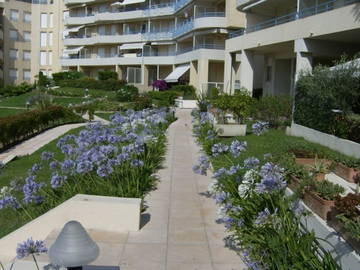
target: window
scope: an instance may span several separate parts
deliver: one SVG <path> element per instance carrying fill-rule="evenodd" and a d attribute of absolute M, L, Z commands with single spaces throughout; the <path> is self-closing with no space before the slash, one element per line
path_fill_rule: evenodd
<path fill-rule="evenodd" d="M 29 12 L 24 12 L 24 22 L 29 23 L 31 22 L 31 13 Z"/>
<path fill-rule="evenodd" d="M 106 29 L 105 25 L 100 25 L 102 26 L 98 26 L 98 34 L 101 35 L 105 35 L 106 33 Z"/>
<path fill-rule="evenodd" d="M 44 66 L 47 65 L 47 53 L 45 51 L 41 51 L 40 54 L 40 65 Z"/>
<path fill-rule="evenodd" d="M 54 33 L 50 32 L 48 34 L 48 42 L 49 46 L 53 46 L 53 34 Z"/>
<path fill-rule="evenodd" d="M 48 26 L 48 20 L 47 22 L 48 18 L 47 13 L 41 13 L 40 24 L 41 24 L 41 28 L 47 28 Z"/>
<path fill-rule="evenodd" d="M 31 77 L 31 71 L 29 70 L 25 70 L 24 68 L 23 73 L 23 80 L 29 81 Z"/>
<path fill-rule="evenodd" d="M 10 10 L 10 20 L 13 21 L 18 21 L 19 17 L 19 11 L 17 10 Z"/>
<path fill-rule="evenodd" d="M 27 61 L 30 60 L 31 60 L 31 51 L 23 51 L 23 60 Z"/>
<path fill-rule="evenodd" d="M 48 65 L 52 65 L 52 58 L 53 56 L 52 51 L 49 51 L 48 54 Z"/>
<path fill-rule="evenodd" d="M 55 14 L 51 13 L 49 15 L 49 27 L 52 28 L 53 26 L 53 19 L 54 15 Z"/>
<path fill-rule="evenodd" d="M 69 11 L 64 11 L 63 14 L 63 20 L 65 20 L 68 16 L 69 18 Z"/>
<path fill-rule="evenodd" d="M 16 41 L 18 40 L 18 31 L 16 30 L 10 30 L 10 39 Z"/>
<path fill-rule="evenodd" d="M 27 31 L 24 31 L 24 40 L 28 42 L 29 41 L 31 41 L 31 32 Z"/>
<path fill-rule="evenodd" d="M 45 32 L 41 32 L 40 35 L 40 43 L 41 47 L 46 47 L 47 45 L 47 33 Z"/>
<path fill-rule="evenodd" d="M 132 67 L 128 67 L 127 70 L 127 81 L 128 83 L 137 84 L 141 84 L 141 68 Z"/>
<path fill-rule="evenodd" d="M 16 49 L 10 49 L 10 54 L 9 52 L 10 56 L 10 59 L 17 59 L 18 57 L 18 50 Z"/>
<path fill-rule="evenodd" d="M 15 79 L 17 79 L 17 69 L 11 69 L 10 68 L 9 73 L 10 78 L 14 80 Z"/>

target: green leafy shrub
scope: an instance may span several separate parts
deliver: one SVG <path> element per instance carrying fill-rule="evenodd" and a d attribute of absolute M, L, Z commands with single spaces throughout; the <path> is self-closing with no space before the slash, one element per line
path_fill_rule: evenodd
<path fill-rule="evenodd" d="M 51 80 L 40 71 L 36 77 L 37 77 L 37 86 L 42 87 L 46 87 L 51 85 Z"/>
<path fill-rule="evenodd" d="M 138 98 L 139 92 L 138 88 L 132 85 L 125 85 L 118 90 L 116 95 L 116 99 L 121 102 L 129 102 L 134 101 L 137 96 Z"/>
<path fill-rule="evenodd" d="M 171 90 L 166 90 L 164 91 L 152 91 L 148 92 L 148 94 L 153 100 L 154 104 L 158 107 L 167 107 L 171 106 L 175 104 L 175 99 L 183 94 L 180 92 L 175 91 Z"/>
<path fill-rule="evenodd" d="M 68 87 L 88 89 L 97 89 L 111 91 L 116 91 L 123 87 L 124 86 L 126 82 L 122 80 L 116 80 L 110 79 L 103 81 L 101 81 L 86 77 L 74 80 L 67 80 L 59 81 L 58 85 L 62 87 Z"/>
<path fill-rule="evenodd" d="M 345 192 L 345 189 L 341 186 L 337 184 L 334 184 L 326 180 L 322 181 L 315 181 L 312 187 L 315 192 L 322 198 L 326 200 L 335 200 L 341 193 Z"/>
<path fill-rule="evenodd" d="M 116 80 L 118 79 L 118 75 L 115 71 L 105 70 L 103 71 L 99 71 L 98 74 L 98 78 L 100 81 L 111 80 Z"/>
<path fill-rule="evenodd" d="M 176 86 L 172 86 L 170 90 L 172 90 L 178 92 L 182 92 L 183 94 L 183 99 L 186 100 L 195 100 L 196 98 L 196 90 L 194 86 L 190 85 L 174 85 Z"/>
<path fill-rule="evenodd" d="M 148 95 L 139 95 L 134 99 L 133 108 L 133 109 L 138 111 L 153 107 L 152 106 L 152 100 L 150 96 Z"/>
<path fill-rule="evenodd" d="M 2 148 L 5 148 L 42 131 L 46 129 L 60 124 L 76 122 L 83 122 L 83 119 L 69 110 L 65 108 L 57 106 L 53 106 L 43 110 L 34 110 L 3 118 L 0 118 L 0 143 Z"/>
<path fill-rule="evenodd" d="M 31 91 L 35 88 L 34 85 L 24 82 L 19 85 L 15 86 L 16 85 L 8 85 L 3 88 L 0 88 L 0 95 L 6 97 L 14 96 L 18 96 Z"/>
<path fill-rule="evenodd" d="M 53 72 L 52 77 L 57 86 L 60 81 L 69 80 L 76 80 L 81 78 L 85 76 L 86 75 L 82 72 L 76 71 L 69 71 L 65 72 L 60 72 L 54 73 Z"/>
<path fill-rule="evenodd" d="M 254 104 L 252 115 L 256 119 L 267 122 L 271 125 L 269 126 L 276 128 L 283 125 L 288 125 L 291 123 L 292 111 L 292 97 L 283 95 L 281 96 L 265 96 L 261 98 L 256 102 Z"/>
<path fill-rule="evenodd" d="M 352 133 L 359 130 L 359 126 L 358 122 L 353 124 L 351 119 L 347 115 L 360 114 L 360 66 L 353 63 L 344 65 L 341 65 L 332 70 L 328 67 L 320 66 L 316 67 L 312 72 L 308 71 L 301 74 L 296 86 L 294 121 L 298 124 L 340 137 L 347 139 L 351 139 L 360 142 L 358 135 Z M 344 59 L 338 64 L 344 64 Z M 350 120 L 351 124 L 347 124 Z"/>

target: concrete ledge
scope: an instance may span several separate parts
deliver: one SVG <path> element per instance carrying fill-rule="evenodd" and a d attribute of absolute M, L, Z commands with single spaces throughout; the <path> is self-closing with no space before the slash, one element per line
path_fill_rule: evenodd
<path fill-rule="evenodd" d="M 78 194 L 39 217 L 21 227 L 15 231 L 0 239 L 0 261 L 4 263 L 8 262 L 14 258 L 17 244 L 31 237 L 35 240 L 43 240 L 55 229 L 61 229 L 65 223 L 71 220 L 77 220 L 87 229 L 91 229 L 114 232 L 135 231 L 139 231 L 140 224 L 141 199 L 131 198 L 124 198 L 100 196 Z"/>
<path fill-rule="evenodd" d="M 189 100 L 175 99 L 175 102 L 176 106 L 182 109 L 192 109 L 197 108 L 197 100 Z"/>
<path fill-rule="evenodd" d="M 246 130 L 247 126 L 246 125 L 234 124 L 215 124 L 216 131 L 217 129 L 218 131 L 218 136 L 221 137 L 226 137 L 245 136 L 246 134 Z"/>
<path fill-rule="evenodd" d="M 360 256 L 354 250 L 334 229 L 327 225 L 327 223 L 317 215 L 309 208 L 305 204 L 301 199 L 299 207 L 303 209 L 312 213 L 308 216 L 302 217 L 302 224 L 310 231 L 314 231 L 316 237 L 320 238 L 318 240 L 320 244 L 326 251 L 330 252 L 332 256 L 335 260 L 341 267 L 341 269 L 346 270 L 360 269 Z M 286 195 L 290 196 L 294 193 L 288 188 L 286 190 Z"/>
<path fill-rule="evenodd" d="M 286 131 L 290 135 L 295 136 L 302 137 L 309 141 L 320 144 L 342 153 L 356 158 L 360 158 L 360 144 L 344 139 L 339 138 L 333 135 L 327 134 L 298 124 L 292 123 L 290 132 Z"/>

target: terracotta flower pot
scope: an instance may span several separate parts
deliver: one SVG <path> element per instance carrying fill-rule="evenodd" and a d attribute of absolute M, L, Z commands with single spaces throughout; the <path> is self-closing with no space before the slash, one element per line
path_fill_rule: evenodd
<path fill-rule="evenodd" d="M 314 180 L 319 181 L 324 181 L 325 179 L 325 173 L 318 173 L 314 175 Z"/>
<path fill-rule="evenodd" d="M 293 175 L 290 175 L 290 179 L 288 183 L 288 186 L 291 190 L 296 191 L 300 186 L 300 182 L 301 180 L 297 177 Z"/>
<path fill-rule="evenodd" d="M 295 162 L 300 165 L 308 165 L 313 166 L 315 163 L 315 158 L 295 158 Z"/>
<path fill-rule="evenodd" d="M 326 200 L 322 198 L 315 193 L 311 191 L 307 191 L 304 195 L 303 199 L 306 205 L 324 220 L 330 219 L 330 213 L 335 204 L 335 201 L 331 200 Z"/>
<path fill-rule="evenodd" d="M 339 214 L 334 208 L 331 212 L 331 218 L 328 224 L 338 232 L 342 237 L 345 240 L 349 243 L 358 254 L 360 254 L 360 241 L 352 237 L 350 233 L 346 230 L 343 223 L 335 216 Z"/>
<path fill-rule="evenodd" d="M 345 165 L 341 163 L 338 163 L 336 166 L 335 173 L 342 178 L 349 182 L 353 183 L 355 182 L 353 178 L 357 173 L 360 173 L 360 171 L 356 170 L 352 168 L 350 168 Z"/>

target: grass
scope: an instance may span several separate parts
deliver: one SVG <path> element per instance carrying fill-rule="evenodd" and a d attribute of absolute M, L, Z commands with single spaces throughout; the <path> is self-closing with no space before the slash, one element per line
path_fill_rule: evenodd
<path fill-rule="evenodd" d="M 106 120 L 110 120 L 110 116 L 114 114 L 115 113 L 95 113 L 95 115 Z"/>
<path fill-rule="evenodd" d="M 9 185 L 11 181 L 16 180 L 22 180 L 27 175 L 27 171 L 32 167 L 34 163 L 38 163 L 41 159 L 40 156 L 43 151 L 50 151 L 54 153 L 57 160 L 63 158 L 63 155 L 56 146 L 56 144 L 59 138 L 54 140 L 41 148 L 34 153 L 30 155 L 18 158 L 7 164 L 0 172 L 0 187 Z M 0 212 L 0 238 L 4 236 L 22 225 L 23 225 L 23 220 L 19 218 L 16 212 L 11 209 L 2 209 Z M 49 183 L 51 174 L 49 168 L 43 168 L 39 173 L 37 180 L 42 180 Z M 74 134 L 79 132 L 84 127 L 82 127 L 70 131 L 62 136 L 70 134 Z"/>
<path fill-rule="evenodd" d="M 0 108 L 0 118 L 5 117 L 12 116 L 10 115 L 15 115 L 21 113 L 26 112 L 26 110 L 20 109 L 12 109 L 4 108 Z"/>
<path fill-rule="evenodd" d="M 360 164 L 360 160 L 355 158 L 350 157 L 324 146 L 307 141 L 301 137 L 287 136 L 283 130 L 278 130 L 272 129 L 260 136 L 252 134 L 242 137 L 237 137 L 238 140 L 247 142 L 247 150 L 243 152 L 238 159 L 241 163 L 245 158 L 256 156 L 254 157 L 262 158 L 264 154 L 271 153 L 275 160 L 281 160 L 288 157 L 289 150 L 294 149 L 302 149 L 310 151 L 316 153 L 320 156 L 323 156 L 335 160 L 342 160 L 349 161 L 355 163 Z M 219 140 L 222 142 L 230 143 L 235 138 L 227 138 Z M 216 164 L 215 160 L 215 167 L 218 167 L 222 164 Z"/>
<path fill-rule="evenodd" d="M 62 87 L 50 90 L 50 94 L 54 95 L 55 96 L 63 96 L 80 97 L 84 97 L 85 95 L 85 89 L 81 88 Z M 89 89 L 89 90 L 88 94 L 93 98 L 106 97 L 109 99 L 115 99 L 116 95 L 116 91 L 110 91 L 94 89 Z"/>

